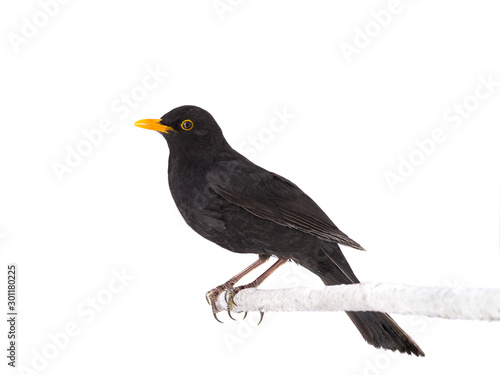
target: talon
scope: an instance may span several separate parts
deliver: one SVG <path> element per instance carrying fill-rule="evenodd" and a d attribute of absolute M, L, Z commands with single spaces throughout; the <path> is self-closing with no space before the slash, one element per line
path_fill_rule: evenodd
<path fill-rule="evenodd" d="M 234 297 L 233 290 L 234 290 L 232 287 L 228 289 L 227 288 L 225 296 L 225 300 L 227 304 L 227 310 L 228 314 L 231 319 L 236 321 L 236 319 L 232 317 L 231 312 L 231 311 L 233 307 L 233 295 Z"/>
<path fill-rule="evenodd" d="M 231 312 L 233 308 L 233 306 L 237 306 L 237 305 L 234 301 L 234 296 L 235 296 L 237 292 L 237 288 L 234 288 L 232 287 L 228 289 L 227 288 L 225 297 L 227 304 L 227 308 L 228 314 L 232 320 L 236 320 L 231 314 Z M 245 317 L 244 315 L 243 320 L 246 316 L 246 312 L 245 311 Z M 236 293 L 235 291 L 236 289 Z"/>
<path fill-rule="evenodd" d="M 257 326 L 260 325 L 260 324 L 262 321 L 264 314 L 264 312 L 260 311 L 260 319 L 257 325 Z"/>
<path fill-rule="evenodd" d="M 232 311 L 228 310 L 228 314 L 231 319 L 235 321 L 236 321 L 236 319 L 232 317 L 231 312 Z"/>
<path fill-rule="evenodd" d="M 242 319 L 243 321 L 245 319 L 247 315 L 247 311 L 246 310 Z"/>
<path fill-rule="evenodd" d="M 214 317 L 218 322 L 223 324 L 223 322 L 222 321 L 218 319 L 217 314 L 217 312 L 213 312 L 213 315 Z"/>
<path fill-rule="evenodd" d="M 232 297 L 230 292 L 232 289 L 233 283 L 228 282 L 217 287 L 211 290 L 204 295 L 209 305 L 211 305 L 214 317 L 218 322 L 223 323 L 216 315 L 220 312 L 216 306 L 218 298 L 223 291 L 226 291 L 224 298 L 228 304 L 228 312 L 231 319 L 236 320 L 231 316 L 230 311 L 232 307 L 231 301 Z"/>
<path fill-rule="evenodd" d="M 213 289 L 206 293 L 205 297 L 208 303 L 212 308 L 212 312 L 214 317 L 218 322 L 223 323 L 217 316 L 217 313 L 219 313 L 219 311 L 216 306 L 217 299 L 221 291 L 220 287 Z"/>

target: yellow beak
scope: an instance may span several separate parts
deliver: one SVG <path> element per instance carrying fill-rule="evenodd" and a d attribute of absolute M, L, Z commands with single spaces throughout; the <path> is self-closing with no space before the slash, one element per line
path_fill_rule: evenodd
<path fill-rule="evenodd" d="M 142 120 L 136 121 L 134 125 L 143 128 L 157 131 L 161 132 L 166 133 L 174 132 L 175 130 L 171 127 L 160 124 L 161 119 L 144 119 Z"/>

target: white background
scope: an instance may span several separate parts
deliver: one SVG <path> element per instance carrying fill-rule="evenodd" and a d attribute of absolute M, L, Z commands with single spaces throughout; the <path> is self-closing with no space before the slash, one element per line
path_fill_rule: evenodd
<path fill-rule="evenodd" d="M 336 224 L 369 251 L 344 250 L 360 280 L 421 285 L 499 287 L 499 156 L 498 137 L 500 86 L 485 100 L 472 99 L 480 78 L 500 81 L 499 10 L 497 1 L 401 1 L 385 26 L 374 25 L 375 14 L 387 14 L 388 1 L 219 1 L 230 8 L 217 12 L 212 1 L 113 1 L 72 1 L 44 11 L 38 1 L 4 2 L 0 9 L 1 42 L 0 227 L 1 289 L 6 289 L 6 266 L 10 261 L 18 264 L 18 365 L 26 366 L 23 373 L 66 374 L 378 374 L 497 373 L 500 327 L 498 323 L 438 320 L 420 317 L 394 316 L 427 353 L 423 359 L 381 351 L 366 344 L 344 313 L 270 313 L 256 329 L 254 313 L 243 323 L 231 321 L 222 313 L 223 325 L 213 319 L 203 294 L 254 261 L 255 256 L 230 253 L 196 235 L 180 218 L 167 186 L 167 144 L 159 134 L 132 126 L 137 119 L 157 118 L 176 106 L 193 103 L 212 112 L 232 146 L 242 151 L 255 136 L 261 145 L 253 161 L 298 183 L 330 216 Z M 418 149 L 415 142 L 429 137 L 439 127 L 447 137 L 393 192 L 383 174 L 397 171 L 400 160 Z M 112 120 L 108 134 L 59 179 L 53 168 L 58 163 L 65 164 L 69 150 L 85 146 L 84 131 L 96 130 L 104 119 Z M 263 288 L 322 285 L 316 277 L 289 263 L 263 284 Z M 466 100 L 474 107 L 456 130 L 443 119 L 443 114 Z M 353 44 L 357 33 L 371 27 L 369 41 L 347 60 L 340 44 Z M 79 331 L 54 352 L 49 335 L 60 335 L 69 322 Z M 111 296 L 90 321 L 78 308 L 88 311 L 87 298 Z M 134 277 L 117 293 L 106 291 L 115 271 Z M 132 91 L 137 99 L 129 113 L 117 111 L 115 102 Z M 6 314 L 0 326 L 1 370 L 6 370 Z M 283 109 L 296 117 L 272 131 L 270 121 Z M 37 354 L 45 352 L 51 356 L 39 371 L 27 372 Z M 162 72 L 156 85 L 148 77 L 148 68 Z M 36 22 L 40 26 L 30 30 L 25 22 Z M 139 88 L 146 78 L 149 90 Z M 6 310 L 6 292 L 0 300 Z"/>

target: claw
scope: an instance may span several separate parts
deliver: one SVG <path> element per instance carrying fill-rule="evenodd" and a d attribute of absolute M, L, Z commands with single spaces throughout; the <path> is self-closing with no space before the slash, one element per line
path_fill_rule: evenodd
<path fill-rule="evenodd" d="M 219 311 L 216 306 L 217 300 L 220 294 L 225 291 L 224 298 L 227 304 L 227 309 L 229 317 L 233 320 L 237 320 L 231 315 L 231 311 L 236 304 L 235 304 L 233 299 L 238 290 L 237 288 L 233 288 L 234 283 L 230 281 L 217 287 L 211 290 L 204 295 L 209 305 L 211 305 L 213 314 L 215 318 L 218 322 L 223 323 L 222 321 L 217 318 L 217 314 Z"/>
<path fill-rule="evenodd" d="M 260 319 L 257 325 L 257 326 L 260 325 L 260 324 L 262 321 L 264 314 L 264 312 L 260 311 Z"/>
<path fill-rule="evenodd" d="M 217 312 L 213 312 L 213 315 L 216 321 L 218 321 L 218 322 L 223 324 L 223 322 L 222 321 L 218 319 L 217 314 Z"/>
<path fill-rule="evenodd" d="M 215 301 L 216 301 L 218 296 L 220 293 L 220 291 L 216 288 L 214 288 L 206 293 L 205 296 L 206 300 L 209 305 L 211 305 L 213 304 L 215 308 Z M 215 297 L 214 295 L 215 293 Z"/>
<path fill-rule="evenodd" d="M 228 310 L 228 314 L 231 319 L 235 321 L 237 320 L 233 317 L 232 318 L 231 312 L 232 311 Z"/>
<path fill-rule="evenodd" d="M 231 312 L 233 308 L 233 306 L 237 306 L 237 305 L 234 301 L 235 296 L 239 290 L 238 288 L 234 288 L 232 287 L 228 289 L 227 288 L 225 297 L 227 304 L 227 308 L 228 314 L 232 320 L 237 320 L 232 317 Z M 242 321 L 243 320 L 247 317 L 247 312 L 245 311 Z"/>
<path fill-rule="evenodd" d="M 212 312 L 214 317 L 218 322 L 223 323 L 217 316 L 217 313 L 219 313 L 219 311 L 216 306 L 216 304 L 217 298 L 220 293 L 220 291 L 219 287 L 214 289 L 213 289 L 206 293 L 205 297 L 208 303 L 212 308 Z"/>
<path fill-rule="evenodd" d="M 211 303 L 213 315 L 216 320 L 220 323 L 224 323 L 222 321 L 218 319 L 217 314 L 219 311 L 216 307 L 215 303 L 216 299 L 217 298 L 213 299 L 212 299 Z"/>
<path fill-rule="evenodd" d="M 234 292 L 234 288 L 230 287 L 232 288 L 227 289 L 225 295 L 225 300 L 227 304 L 227 310 L 228 314 L 231 319 L 236 321 L 236 319 L 232 317 L 231 313 L 231 309 L 232 311 L 234 300 L 233 302 Z"/>

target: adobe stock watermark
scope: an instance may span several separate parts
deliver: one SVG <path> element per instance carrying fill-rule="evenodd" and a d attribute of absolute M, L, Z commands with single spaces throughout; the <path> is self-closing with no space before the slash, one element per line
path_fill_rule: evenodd
<path fill-rule="evenodd" d="M 236 9 L 236 8 L 240 6 L 243 1 L 244 0 L 215 0 L 212 2 L 212 6 L 214 10 L 217 14 L 220 20 L 224 21 L 226 14 L 232 14 Z"/>
<path fill-rule="evenodd" d="M 37 375 L 46 370 L 50 363 L 60 356 L 61 353 L 68 348 L 73 341 L 82 333 L 86 326 L 92 323 L 101 312 L 108 308 L 118 295 L 122 293 L 134 278 L 123 268 L 120 272 L 115 269 L 111 270 L 112 277 L 108 280 L 107 285 L 93 295 L 88 297 L 76 306 L 75 311 L 77 318 L 69 321 L 61 328 L 55 331 L 50 331 L 47 335 L 47 339 L 44 345 L 40 348 L 31 350 L 32 354 L 28 364 L 21 364 L 18 368 L 19 373 L 25 375 Z"/>
<path fill-rule="evenodd" d="M 348 63 L 352 62 L 353 55 L 359 55 L 367 46 L 371 44 L 373 40 L 379 36 L 383 30 L 390 26 L 395 16 L 399 14 L 404 10 L 404 6 L 400 0 L 390 0 L 387 4 L 386 8 L 378 11 L 374 10 L 370 11 L 370 18 L 363 26 L 354 28 L 354 34 L 351 38 L 352 42 L 340 41 L 339 47 L 346 60 Z M 412 0 L 406 0 L 407 2 Z"/>
<path fill-rule="evenodd" d="M 103 143 L 105 136 L 110 134 L 116 129 L 116 125 L 110 116 L 106 116 L 101 119 L 98 125 L 93 128 L 83 130 L 80 140 L 71 145 L 65 146 L 65 156 L 60 160 L 55 160 L 51 162 L 51 166 L 59 182 L 63 182 L 66 175 L 74 171 L 77 167 L 81 165 L 84 159 L 93 153 L 95 149 Z M 141 82 L 135 85 L 128 91 L 123 93 L 110 104 L 110 112 L 117 116 L 119 120 L 125 120 L 130 115 L 131 111 L 137 108 L 141 102 L 145 101 L 153 90 L 158 88 L 169 74 L 158 65 L 156 67 L 148 66 L 145 67 L 146 73 Z"/>
<path fill-rule="evenodd" d="M 16 54 L 19 53 L 21 46 L 28 44 L 32 40 L 41 33 L 42 30 L 48 25 L 50 21 L 58 15 L 62 6 L 70 2 L 70 0 L 38 0 L 38 9 L 31 14 L 30 16 L 21 18 L 21 24 L 18 32 L 7 32 L 7 38 L 11 46 Z"/>
<path fill-rule="evenodd" d="M 267 125 L 259 130 L 255 135 L 248 136 L 245 141 L 239 144 L 237 150 L 249 159 L 254 161 L 259 151 L 263 151 L 269 143 L 270 143 L 275 139 L 276 135 L 282 132 L 292 124 L 292 120 L 296 118 L 296 114 L 289 112 L 286 106 L 283 106 L 281 110 L 276 108 L 272 109 L 273 114 Z"/>
<path fill-rule="evenodd" d="M 451 135 L 451 132 L 461 129 L 463 125 L 470 117 L 475 112 L 480 108 L 482 103 L 491 98 L 500 86 L 500 81 L 495 81 L 491 73 L 486 77 L 480 75 L 477 79 L 478 83 L 473 92 L 466 96 L 460 101 L 455 103 L 444 111 L 442 115 L 442 120 L 447 125 L 434 127 L 426 138 L 414 140 L 415 146 L 406 156 L 400 155 L 397 157 L 398 165 L 394 170 L 384 172 L 384 177 L 388 185 L 390 190 L 394 192 L 398 186 L 404 183 L 410 177 L 414 174 L 417 168 L 425 164 L 428 160 L 435 152 L 438 146 L 446 142 Z"/>

